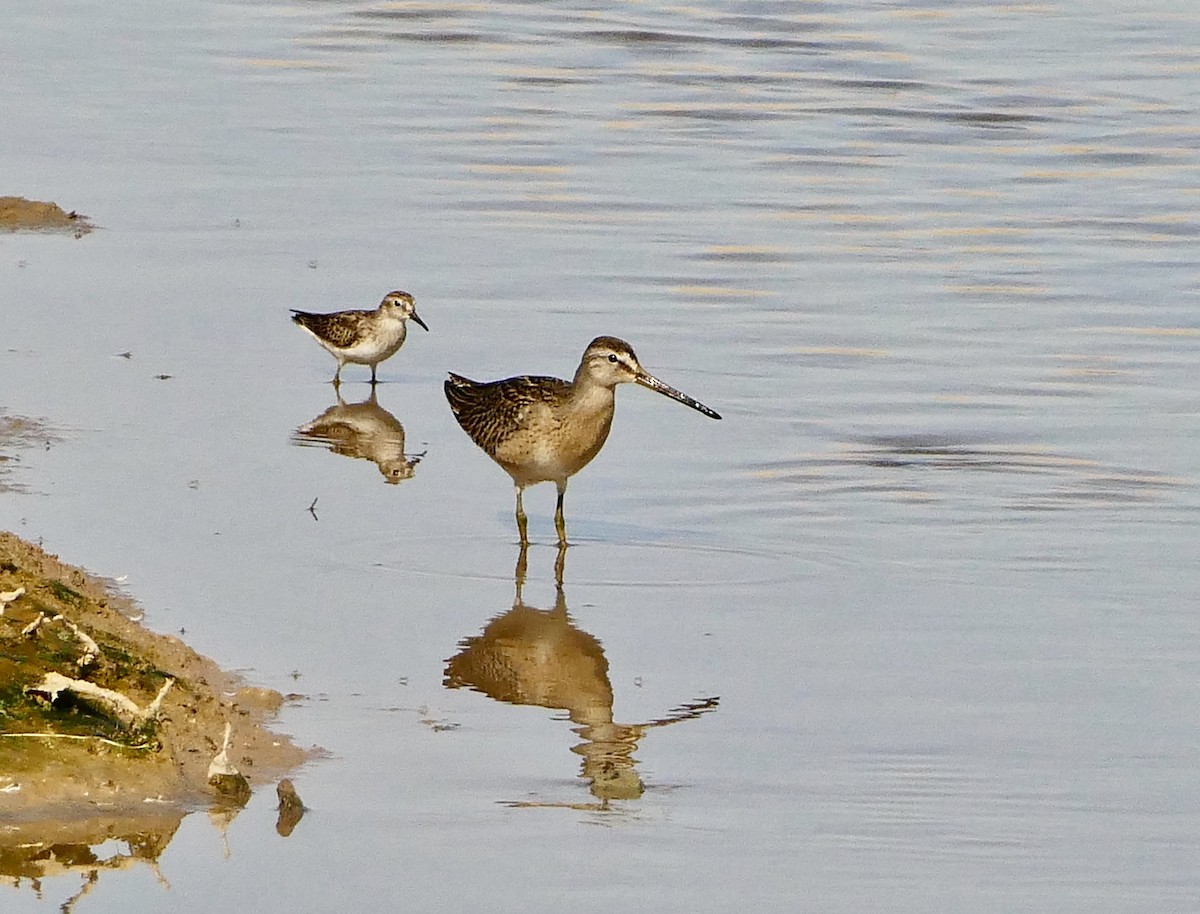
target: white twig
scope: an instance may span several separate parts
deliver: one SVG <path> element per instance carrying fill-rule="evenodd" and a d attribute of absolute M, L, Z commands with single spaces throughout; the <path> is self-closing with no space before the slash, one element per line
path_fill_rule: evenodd
<path fill-rule="evenodd" d="M 47 695 L 51 703 L 55 702 L 60 694 L 65 691 L 73 693 L 81 700 L 107 714 L 128 729 L 140 727 L 156 717 L 163 698 L 175 680 L 167 680 L 154 700 L 144 710 L 124 694 L 98 686 L 88 681 L 70 678 L 56 672 L 45 673 L 42 684 L 26 690 Z"/>
<path fill-rule="evenodd" d="M 143 712 L 147 720 L 157 718 L 163 700 L 175 681 L 176 680 L 168 678 L 160 689 L 156 696 Z"/>
<path fill-rule="evenodd" d="M 7 604 L 17 599 L 25 593 L 25 589 L 22 585 L 14 590 L 6 592 L 0 592 L 0 617 L 3 617 Z"/>
<path fill-rule="evenodd" d="M 230 761 L 228 757 L 228 751 L 231 745 L 231 724 L 226 721 L 222 748 L 210 764 L 207 777 L 210 781 L 213 777 L 224 776 L 237 776 L 241 773 Z"/>
<path fill-rule="evenodd" d="M 100 654 L 100 648 L 91 637 L 74 623 L 59 613 L 50 621 L 59 621 L 69 628 L 79 641 L 83 644 L 84 650 L 83 656 L 77 661 L 77 665 L 81 671 L 96 662 Z"/>
<path fill-rule="evenodd" d="M 43 612 L 39 611 L 38 616 L 31 622 L 21 630 L 21 635 L 27 637 L 32 637 L 44 622 L 48 619 Z"/>
<path fill-rule="evenodd" d="M 92 740 L 121 748 L 138 750 L 154 748 L 155 743 L 145 743 L 132 745 L 112 740 L 104 737 L 82 734 L 71 734 L 32 732 L 20 732 L 18 733 L 0 733 L 0 738 L 28 738 L 51 739 Z M 14 788 L 3 788 L 3 791 L 8 791 Z"/>

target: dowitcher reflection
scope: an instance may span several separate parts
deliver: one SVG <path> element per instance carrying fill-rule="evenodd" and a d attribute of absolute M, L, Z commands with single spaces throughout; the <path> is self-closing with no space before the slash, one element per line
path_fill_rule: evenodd
<path fill-rule="evenodd" d="M 635 749 L 648 730 L 699 716 L 717 707 L 717 697 L 699 699 L 669 711 L 663 718 L 639 724 L 624 724 L 613 721 L 613 691 L 609 676 L 609 664 L 599 640 L 578 628 L 569 616 L 562 580 L 565 547 L 559 546 L 556 568 L 556 600 L 553 609 L 543 610 L 525 604 L 522 595 L 527 560 L 526 547 L 521 547 L 515 575 L 516 594 L 512 608 L 488 622 L 481 634 L 463 639 L 458 652 L 447 661 L 444 684 L 449 688 L 471 688 L 503 703 L 535 706 L 565 711 L 582 741 L 571 749 L 583 759 L 580 774 L 603 809 L 609 801 L 640 798 L 645 788 L 636 768 Z M 558 805 L 521 803 L 516 805 Z"/>
<path fill-rule="evenodd" d="M 615 388 L 620 383 L 634 382 L 685 404 L 713 419 L 722 418 L 715 411 L 655 378 L 643 369 L 629 343 L 606 335 L 593 340 L 585 351 L 572 382 L 544 376 L 520 376 L 492 382 L 477 382 L 451 372 L 443 387 L 456 419 L 468 436 L 512 477 L 516 491 L 516 517 L 521 543 L 527 543 L 527 519 L 523 507 L 523 491 L 526 486 L 549 481 L 558 486 L 555 521 L 559 544 L 567 543 L 562 503 L 569 478 L 589 463 L 603 447 L 610 430 L 615 407 Z"/>
<path fill-rule="evenodd" d="M 406 323 L 410 318 L 428 332 L 428 328 L 416 312 L 414 299 L 408 292 L 392 291 L 387 294 L 376 310 L 347 310 L 329 313 L 314 313 L 292 310 L 292 320 L 314 337 L 319 344 L 334 356 L 338 363 L 333 383 L 340 384 L 340 371 L 346 363 L 370 365 L 371 369 L 371 385 L 377 384 L 376 369 L 378 364 L 395 354 L 402 346 L 406 337 Z"/>
<path fill-rule="evenodd" d="M 298 445 L 324 446 L 335 453 L 346 457 L 366 459 L 376 464 L 386 483 L 395 484 L 411 478 L 424 453 L 408 456 L 405 452 L 405 429 L 395 416 L 377 403 L 376 388 L 372 387 L 370 397 L 363 402 L 348 403 L 341 397 L 340 388 L 336 390 L 337 402 L 311 421 L 297 429 L 292 441 Z"/>

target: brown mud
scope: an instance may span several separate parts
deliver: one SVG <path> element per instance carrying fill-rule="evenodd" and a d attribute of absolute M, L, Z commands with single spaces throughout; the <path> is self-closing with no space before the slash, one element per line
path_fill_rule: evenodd
<path fill-rule="evenodd" d="M 77 238 L 91 231 L 94 227 L 87 217 L 73 211 L 69 212 L 63 211 L 57 204 L 30 200 L 22 197 L 8 196 L 0 196 L 0 231 L 72 232 Z"/>
<path fill-rule="evenodd" d="M 0 531 L 0 773 L 0 876 L 37 879 L 68 869 L 115 868 L 157 858 L 186 813 L 201 808 L 232 816 L 249 797 L 249 790 L 278 779 L 312 755 L 265 727 L 285 699 L 275 691 L 250 687 L 174 637 L 153 633 L 136 622 L 141 610 L 111 582 L 91 576 L 11 534 Z M 210 785 L 211 765 L 221 752 L 247 789 L 231 793 Z M 114 839 L 124 842 L 128 852 L 96 859 L 92 847 Z M 50 680 L 75 684 L 56 693 L 46 685 Z"/>

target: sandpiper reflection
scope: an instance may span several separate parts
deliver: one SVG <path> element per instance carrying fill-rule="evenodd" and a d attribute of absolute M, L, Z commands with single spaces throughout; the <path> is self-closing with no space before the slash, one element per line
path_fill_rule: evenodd
<path fill-rule="evenodd" d="M 566 547 L 560 545 L 556 565 L 556 600 L 553 609 L 545 610 L 525 605 L 522 595 L 527 563 L 527 547 L 521 546 L 515 574 L 515 598 L 513 608 L 491 620 L 480 634 L 462 640 L 459 652 L 447 661 L 445 683 L 447 688 L 472 688 L 504 703 L 537 706 L 566 711 L 582 741 L 571 749 L 583 759 L 580 775 L 601 804 L 566 804 L 576 808 L 605 808 L 609 800 L 637 799 L 645 789 L 636 769 L 635 749 L 649 729 L 691 719 L 716 708 L 718 697 L 699 699 L 668 711 L 662 718 L 639 724 L 622 724 L 613 721 L 613 693 L 605 654 L 599 640 L 575 626 L 568 612 L 562 579 Z M 522 806 L 562 804 L 517 803 Z"/>
<path fill-rule="evenodd" d="M 396 484 L 411 477 L 425 452 L 409 457 L 405 455 L 405 430 L 396 417 L 377 403 L 376 389 L 372 387 L 370 396 L 364 401 L 349 404 L 341 397 L 340 387 L 335 386 L 337 403 L 309 422 L 297 429 L 292 439 L 297 445 L 323 446 L 342 456 L 366 459 L 375 463 L 387 484 Z"/>

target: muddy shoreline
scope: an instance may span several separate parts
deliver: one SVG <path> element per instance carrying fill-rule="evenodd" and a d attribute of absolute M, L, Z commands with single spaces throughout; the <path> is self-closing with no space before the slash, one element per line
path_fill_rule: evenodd
<path fill-rule="evenodd" d="M 152 632 L 140 625 L 141 610 L 115 583 L 89 574 L 13 534 L 0 531 L 0 877 L 36 879 L 79 867 L 91 872 L 157 859 L 187 813 L 203 808 L 218 818 L 235 816 L 256 789 L 295 769 L 313 754 L 267 728 L 286 699 L 279 692 L 250 686 L 173 637 Z M 0 197 L 0 231 L 71 232 L 77 239 L 94 227 L 87 218 L 58 206 L 18 197 Z M 8 478 L 17 460 L 11 452 L 57 438 L 56 432 L 40 420 L 7 415 L 0 406 L 0 495 L 21 489 Z M 290 833 L 304 808 L 287 781 L 280 784 L 280 834 Z M 93 849 L 115 839 L 127 849 L 100 859 Z"/>
<path fill-rule="evenodd" d="M 67 212 L 55 203 L 29 200 L 23 197 L 9 196 L 0 196 L 0 231 L 65 232 L 73 233 L 77 239 L 95 228 L 88 218 L 74 211 Z"/>
<path fill-rule="evenodd" d="M 46 876 L 91 845 L 122 837 L 134 857 L 157 857 L 186 813 L 199 809 L 235 815 L 254 790 L 277 780 L 313 755 L 267 727 L 286 699 L 281 693 L 249 686 L 173 637 L 152 632 L 137 623 L 142 611 L 110 581 L 90 575 L 8 532 L 0 536 L 0 711 L 0 875 Z M 152 718 L 131 723 L 85 695 L 67 690 L 51 697 L 43 686 L 50 675 L 126 697 L 139 710 L 148 709 L 161 696 Z M 224 748 L 226 762 L 246 779 L 244 791 L 212 782 L 212 764 Z"/>

